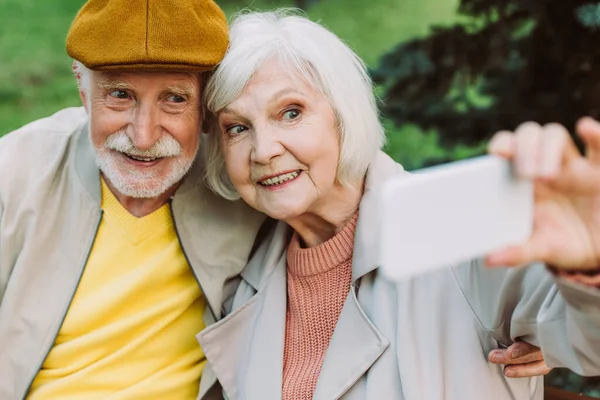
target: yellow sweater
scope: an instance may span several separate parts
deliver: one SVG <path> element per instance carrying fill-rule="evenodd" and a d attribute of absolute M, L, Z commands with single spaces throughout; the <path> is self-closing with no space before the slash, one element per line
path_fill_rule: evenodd
<path fill-rule="evenodd" d="M 90 399 L 193 399 L 197 396 L 199 380 L 205 363 L 205 357 L 194 336 L 205 327 L 202 318 L 205 307 L 204 298 L 180 248 L 168 204 L 144 218 L 137 218 L 128 213 L 102 181 L 102 205 L 104 212 L 100 227 L 82 278 L 56 340 L 32 386 L 29 399 L 85 400 Z"/>

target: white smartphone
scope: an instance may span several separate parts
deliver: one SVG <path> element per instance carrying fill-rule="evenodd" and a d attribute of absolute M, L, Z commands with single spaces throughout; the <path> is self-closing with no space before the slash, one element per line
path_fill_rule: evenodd
<path fill-rule="evenodd" d="M 418 274 L 455 265 L 509 245 L 522 242 L 531 235 L 533 223 L 533 185 L 531 181 L 518 179 L 513 175 L 510 161 L 494 156 L 484 156 L 424 169 L 389 180 L 384 184 L 380 194 L 380 225 L 378 241 L 381 269 L 391 280 L 402 280 Z"/>

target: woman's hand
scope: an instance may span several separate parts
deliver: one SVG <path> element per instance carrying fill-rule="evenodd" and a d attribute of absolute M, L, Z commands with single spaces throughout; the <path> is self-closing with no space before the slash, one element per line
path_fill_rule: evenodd
<path fill-rule="evenodd" d="M 533 180 L 535 193 L 534 220 L 533 232 L 529 239 L 523 243 L 494 252 L 485 259 L 489 266 L 516 266 L 538 261 L 544 262 L 559 271 L 592 271 L 600 268 L 600 123 L 590 118 L 584 118 L 577 123 L 577 133 L 586 146 L 586 155 L 582 156 L 565 128 L 557 124 L 551 124 L 543 126 L 530 122 L 523 124 L 514 132 L 499 132 L 491 140 L 488 148 L 490 153 L 512 160 L 516 173 L 519 177 Z"/>
<path fill-rule="evenodd" d="M 504 373 L 507 377 L 516 378 L 539 376 L 548 374 L 553 369 L 546 366 L 541 350 L 537 347 L 525 342 L 520 341 L 513 344 L 505 349 L 497 349 L 490 352 L 487 359 L 494 364 L 504 365 Z"/>

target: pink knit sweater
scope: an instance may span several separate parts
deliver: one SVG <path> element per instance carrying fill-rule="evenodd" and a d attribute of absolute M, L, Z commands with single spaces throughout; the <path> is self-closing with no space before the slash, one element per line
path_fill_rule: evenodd
<path fill-rule="evenodd" d="M 302 248 L 297 233 L 293 235 L 287 254 L 288 274 L 288 304 L 286 322 L 282 400 L 308 400 L 312 398 L 328 346 L 344 303 L 350 289 L 352 270 L 352 257 L 355 231 L 358 214 L 356 214 L 339 233 L 321 245 L 311 248 Z"/>

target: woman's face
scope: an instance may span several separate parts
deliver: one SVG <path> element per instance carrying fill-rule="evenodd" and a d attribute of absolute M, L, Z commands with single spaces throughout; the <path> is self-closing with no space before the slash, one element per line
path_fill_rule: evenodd
<path fill-rule="evenodd" d="M 276 219 L 288 221 L 304 214 L 318 212 L 323 200 L 334 187 L 336 180 L 339 152 L 339 140 L 334 113 L 326 97 L 304 80 L 293 75 L 279 61 L 269 61 L 262 66 L 250 80 L 240 96 L 221 112 L 218 119 L 226 164 L 230 179 L 243 200 L 256 209 Z"/>

